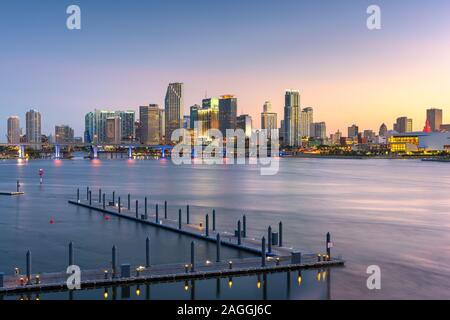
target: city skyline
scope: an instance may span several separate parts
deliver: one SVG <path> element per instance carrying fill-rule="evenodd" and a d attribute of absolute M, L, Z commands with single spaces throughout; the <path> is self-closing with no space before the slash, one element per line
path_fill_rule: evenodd
<path fill-rule="evenodd" d="M 9 4 L 3 7 L 0 25 L 5 32 L 1 35 L 4 45 L 2 71 L 0 85 L 5 89 L 0 98 L 0 120 L 18 114 L 23 122 L 25 111 L 36 107 L 45 117 L 42 126 L 45 133 L 52 132 L 55 124 L 67 124 L 74 128 L 77 136 L 83 135 L 83 115 L 91 109 L 138 110 L 139 106 L 155 103 L 164 107 L 164 93 L 169 82 L 185 82 L 185 108 L 182 114 L 187 115 L 189 106 L 200 103 L 203 98 L 232 93 L 239 98 L 238 113 L 252 115 L 255 127 L 260 127 L 260 112 L 265 101 L 271 101 L 273 111 L 282 119 L 284 105 L 283 95 L 286 88 L 300 89 L 302 107 L 313 107 L 316 118 L 325 121 L 329 132 L 344 131 L 353 121 L 361 127 L 376 130 L 383 121 L 390 127 L 396 118 L 403 116 L 414 119 L 414 130 L 421 130 L 425 121 L 423 110 L 434 107 L 446 110 L 450 104 L 450 45 L 444 41 L 449 25 L 450 4 L 446 1 L 438 1 L 425 5 L 418 1 L 399 2 L 377 1 L 383 12 L 383 29 L 371 32 L 365 26 L 368 1 L 348 1 L 344 4 L 301 1 L 288 1 L 281 4 L 271 0 L 257 5 L 255 1 L 218 3 L 200 1 L 191 3 L 175 2 L 171 4 L 152 2 L 143 3 L 118 1 L 110 5 L 103 1 L 93 3 L 78 1 L 82 10 L 83 29 L 69 32 L 64 25 L 67 3 L 51 1 L 41 4 L 25 1 L 33 14 L 20 12 L 20 6 Z M 215 12 L 229 12 L 230 23 L 225 26 L 215 25 Z M 0 121 L 0 132 L 6 133 L 6 121 Z M 153 19 L 143 19 L 150 12 Z M 178 21 L 172 25 L 165 21 Z"/>

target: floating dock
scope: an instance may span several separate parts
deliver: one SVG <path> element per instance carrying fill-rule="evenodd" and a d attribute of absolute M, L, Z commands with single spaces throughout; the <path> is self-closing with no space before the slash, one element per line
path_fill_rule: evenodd
<path fill-rule="evenodd" d="M 0 191 L 0 195 L 7 196 L 18 196 L 26 194 L 23 192 L 6 192 Z"/>

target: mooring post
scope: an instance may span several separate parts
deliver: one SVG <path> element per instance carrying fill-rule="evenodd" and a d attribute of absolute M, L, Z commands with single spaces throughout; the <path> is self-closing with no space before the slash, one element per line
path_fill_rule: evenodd
<path fill-rule="evenodd" d="M 92 191 L 89 191 L 88 195 L 89 201 L 89 205 L 92 206 Z"/>
<path fill-rule="evenodd" d="M 270 225 L 268 228 L 268 238 L 267 242 L 268 246 L 268 253 L 272 253 L 272 229 Z"/>
<path fill-rule="evenodd" d="M 331 239 L 331 235 L 329 231 L 326 236 L 326 246 L 328 259 L 331 260 L 331 245 L 332 247 Z"/>
<path fill-rule="evenodd" d="M 242 234 L 241 225 L 241 221 L 239 220 L 237 224 L 237 231 L 238 245 L 241 245 L 242 241 Z"/>
<path fill-rule="evenodd" d="M 77 203 L 80 203 L 80 190 L 78 187 L 77 192 Z"/>
<path fill-rule="evenodd" d="M 89 188 L 90 187 L 87 187 L 86 200 L 89 200 L 89 190 L 90 192 Z"/>
<path fill-rule="evenodd" d="M 103 207 L 104 211 L 106 208 L 106 196 L 107 195 L 103 194 Z"/>
<path fill-rule="evenodd" d="M 208 237 L 209 237 L 209 216 L 210 215 L 206 214 L 205 219 L 205 236 Z"/>
<path fill-rule="evenodd" d="M 187 222 L 185 223 L 190 224 L 190 209 L 188 204 L 186 208 L 187 212 L 186 210 Z"/>
<path fill-rule="evenodd" d="M 112 277 L 114 278 L 116 277 L 117 269 L 117 249 L 115 245 L 112 248 Z"/>
<path fill-rule="evenodd" d="M 16 186 L 17 192 L 20 192 L 20 182 L 18 179 L 17 182 Z"/>
<path fill-rule="evenodd" d="M 131 209 L 131 196 L 132 195 L 128 194 L 128 211 L 132 210 Z"/>
<path fill-rule="evenodd" d="M 148 218 L 148 213 L 147 209 L 148 210 L 147 206 L 148 202 L 147 197 L 145 197 L 144 202 L 144 214 L 146 221 Z"/>
<path fill-rule="evenodd" d="M 150 266 L 150 239 L 148 236 L 146 239 L 146 268 L 149 268 Z"/>
<path fill-rule="evenodd" d="M 282 247 L 283 245 L 283 225 L 281 221 L 279 223 L 279 247 Z"/>
<path fill-rule="evenodd" d="M 139 216 L 139 203 L 137 199 L 136 202 L 136 208 L 135 206 L 136 213 L 136 217 L 138 220 Z"/>
<path fill-rule="evenodd" d="M 164 204 L 164 218 L 167 219 L 167 201 L 165 201 Z"/>
<path fill-rule="evenodd" d="M 154 209 L 156 209 L 155 220 L 158 225 L 159 223 L 159 206 L 160 205 L 156 204 L 156 208 Z"/>
<path fill-rule="evenodd" d="M 221 234 L 217 233 L 216 238 L 216 262 L 220 262 L 221 260 L 220 250 L 221 248 L 221 242 L 220 235 Z"/>
<path fill-rule="evenodd" d="M 112 200 L 114 207 L 115 205 L 115 191 L 113 191 L 112 196 Z"/>
<path fill-rule="evenodd" d="M 246 215 L 243 215 L 243 237 L 246 238 L 247 236 L 247 229 L 246 225 L 247 227 L 246 220 Z"/>
<path fill-rule="evenodd" d="M 98 202 L 101 203 L 101 201 L 102 191 L 100 187 L 98 194 Z"/>
<path fill-rule="evenodd" d="M 212 216 L 213 221 L 212 222 L 213 226 L 212 224 L 212 230 L 215 231 L 216 231 L 216 213 L 215 209 L 213 209 Z"/>
<path fill-rule="evenodd" d="M 191 272 L 194 272 L 195 270 L 195 244 L 193 240 L 191 243 Z"/>
<path fill-rule="evenodd" d="M 264 267 L 265 267 L 266 263 L 266 242 L 265 237 L 262 238 L 261 247 L 261 266 Z"/>
<path fill-rule="evenodd" d="M 1 289 L 4 285 L 4 273 L 2 272 L 0 272 L 0 287 Z"/>
<path fill-rule="evenodd" d="M 121 213 L 121 198 L 119 195 L 118 200 L 118 212 Z"/>
<path fill-rule="evenodd" d="M 26 256 L 26 269 L 27 281 L 27 285 L 30 285 L 31 283 L 31 253 L 28 249 Z"/>
<path fill-rule="evenodd" d="M 182 212 L 180 208 L 179 211 L 179 220 L 178 218 L 179 226 L 179 230 L 183 229 L 182 228 Z"/>
<path fill-rule="evenodd" d="M 70 242 L 69 245 L 69 266 L 72 266 L 74 263 L 74 255 L 73 246 L 73 242 Z"/>

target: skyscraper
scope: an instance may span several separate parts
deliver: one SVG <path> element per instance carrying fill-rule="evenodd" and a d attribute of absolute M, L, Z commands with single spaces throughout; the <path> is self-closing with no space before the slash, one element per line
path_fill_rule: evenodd
<path fill-rule="evenodd" d="M 171 136 L 174 131 L 183 127 L 183 112 L 184 106 L 183 87 L 184 87 L 183 83 L 172 83 L 168 86 L 165 98 L 165 139 L 167 143 L 171 143 Z"/>
<path fill-rule="evenodd" d="M 272 106 L 269 100 L 264 103 L 263 110 L 261 114 L 261 128 L 267 130 L 267 134 L 270 139 L 271 136 L 271 130 L 279 129 L 278 128 L 277 113 L 273 113 L 272 110 Z"/>
<path fill-rule="evenodd" d="M 284 119 L 284 144 L 288 146 L 299 146 L 299 117 L 300 99 L 300 95 L 299 91 L 295 90 L 286 90 L 285 96 Z"/>
<path fill-rule="evenodd" d="M 357 125 L 353 124 L 352 126 L 348 127 L 348 138 L 357 138 L 359 133 L 359 127 Z"/>
<path fill-rule="evenodd" d="M 120 144 L 122 137 L 122 130 L 121 119 L 119 116 L 115 115 L 116 116 L 108 117 L 106 120 L 106 141 L 107 143 L 116 144 Z"/>
<path fill-rule="evenodd" d="M 55 126 L 55 142 L 58 143 L 66 144 L 73 143 L 74 141 L 74 130 L 70 127 L 67 125 L 58 125 L 60 126 Z"/>
<path fill-rule="evenodd" d="M 304 108 L 301 112 L 300 117 L 300 136 L 301 138 L 305 137 L 309 137 L 312 136 L 310 131 L 311 125 L 313 122 L 313 109 L 309 107 L 308 108 Z"/>
<path fill-rule="evenodd" d="M 393 130 L 399 133 L 407 133 L 412 132 L 413 122 L 413 120 L 406 117 L 398 117 L 394 126 Z"/>
<path fill-rule="evenodd" d="M 245 114 L 237 117 L 237 128 L 243 130 L 246 138 L 250 138 L 252 133 L 252 120 L 251 116 Z"/>
<path fill-rule="evenodd" d="M 39 150 L 41 147 L 41 140 L 42 136 L 41 129 L 41 114 L 36 110 L 32 109 L 26 113 L 26 132 L 27 142 L 31 144 L 32 144 L 32 148 Z"/>
<path fill-rule="evenodd" d="M 428 120 L 432 131 L 439 131 L 441 127 L 442 123 L 442 116 L 443 114 L 442 109 L 438 109 L 432 108 L 427 110 L 427 120 Z"/>
<path fill-rule="evenodd" d="M 9 144 L 19 144 L 20 142 L 20 121 L 18 116 L 12 116 L 8 118 L 7 125 L 7 139 Z"/>
<path fill-rule="evenodd" d="M 198 120 L 198 110 L 202 109 L 201 108 L 199 105 L 196 104 L 190 107 L 190 126 L 191 128 L 195 128 L 195 124 Z"/>
<path fill-rule="evenodd" d="M 324 140 L 327 138 L 326 127 L 326 123 L 324 122 L 320 122 L 316 123 L 312 123 L 310 126 L 310 136 L 314 138 L 315 139 L 319 139 Z"/>
<path fill-rule="evenodd" d="M 237 126 L 237 98 L 232 95 L 222 95 L 219 101 L 219 128 L 225 138 L 227 129 L 231 129 L 235 130 Z"/>
<path fill-rule="evenodd" d="M 147 145 L 159 145 L 161 141 L 161 110 L 157 104 L 151 104 L 148 106 L 140 106 L 140 131 L 141 135 L 140 140 L 141 143 Z"/>
<path fill-rule="evenodd" d="M 383 123 L 380 127 L 379 132 L 379 136 L 384 137 L 388 136 L 387 135 L 388 130 L 386 125 Z"/>
<path fill-rule="evenodd" d="M 118 111 L 117 110 L 116 115 L 120 117 L 121 121 L 121 127 L 122 135 L 121 140 L 126 142 L 126 141 L 130 142 L 134 140 L 135 138 L 135 111 Z"/>

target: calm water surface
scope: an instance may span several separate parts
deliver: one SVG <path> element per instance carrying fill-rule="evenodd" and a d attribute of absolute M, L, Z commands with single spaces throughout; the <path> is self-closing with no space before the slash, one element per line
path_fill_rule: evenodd
<path fill-rule="evenodd" d="M 100 187 L 107 193 L 114 191 L 124 199 L 129 192 L 136 198 L 150 197 L 152 205 L 169 201 L 169 215 L 176 219 L 178 208 L 190 203 L 192 220 L 198 223 L 215 207 L 217 214 L 217 226 L 223 230 L 233 230 L 238 219 L 246 213 L 249 237 L 263 237 L 269 224 L 274 227 L 283 220 L 285 243 L 305 253 L 324 252 L 325 232 L 331 232 L 334 244 L 333 252 L 347 260 L 346 267 L 333 269 L 325 281 L 317 281 L 317 271 L 307 271 L 302 276 L 302 286 L 297 286 L 297 274 L 269 274 L 267 280 L 266 295 L 256 287 L 257 276 L 234 278 L 232 288 L 228 287 L 229 279 L 200 281 L 195 282 L 194 298 L 243 299 L 360 299 L 450 298 L 450 167 L 448 163 L 429 163 L 413 160 L 281 159 L 280 172 L 274 176 L 261 176 L 256 166 L 174 166 L 169 160 L 147 161 L 110 160 L 89 161 L 81 159 L 69 161 L 0 161 L 0 190 L 15 190 L 15 180 L 20 179 L 26 195 L 22 197 L 0 197 L 0 270 L 10 274 L 15 266 L 24 266 L 25 251 L 30 248 L 33 253 L 33 271 L 62 271 L 67 264 L 67 243 L 74 240 L 76 247 L 76 262 L 83 268 L 99 268 L 109 264 L 111 245 L 118 245 L 120 262 L 143 263 L 145 239 L 150 234 L 153 264 L 182 263 L 189 260 L 190 238 L 115 218 L 106 221 L 98 213 L 68 205 L 66 200 L 76 198 L 76 188 L 93 187 L 93 198 Z M 108 297 L 127 298 L 130 290 L 130 298 L 192 299 L 191 284 L 186 292 L 184 283 L 153 284 L 148 291 L 146 286 L 108 289 Z M 366 288 L 366 268 L 370 265 L 379 265 L 382 273 L 382 290 L 371 291 Z M 215 257 L 215 245 L 197 241 L 197 257 L 200 261 Z M 103 298 L 104 289 L 75 292 L 76 298 Z M 249 256 L 223 247 L 223 255 L 229 259 Z M 68 298 L 68 293 L 41 294 L 42 298 Z M 41 167 L 45 170 L 44 185 L 39 185 L 38 171 Z"/>

